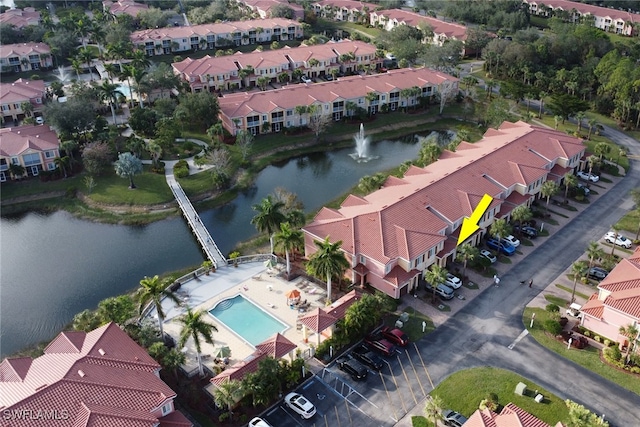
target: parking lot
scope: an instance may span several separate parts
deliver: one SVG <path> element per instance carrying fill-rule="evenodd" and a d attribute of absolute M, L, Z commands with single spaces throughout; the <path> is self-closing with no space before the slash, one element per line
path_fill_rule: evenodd
<path fill-rule="evenodd" d="M 410 343 L 407 347 L 399 348 L 394 355 L 385 359 L 386 365 L 380 372 L 369 369 L 366 381 L 353 381 L 351 377 L 343 372 L 333 363 L 295 390 L 316 406 L 317 414 L 308 420 L 304 420 L 282 402 L 263 415 L 264 419 L 274 426 L 366 426 L 392 426 L 428 394 L 431 389 L 427 368 L 414 343 Z"/>

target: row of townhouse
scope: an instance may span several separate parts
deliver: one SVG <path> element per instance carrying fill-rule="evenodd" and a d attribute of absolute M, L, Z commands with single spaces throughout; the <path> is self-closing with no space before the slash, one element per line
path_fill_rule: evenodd
<path fill-rule="evenodd" d="M 290 9 L 294 15 L 290 18 L 300 21 L 303 20 L 305 11 L 303 7 L 295 3 L 284 0 L 237 0 L 237 2 L 247 8 L 252 13 L 262 19 L 271 18 L 274 10 L 278 8 L 278 6 L 283 5 Z"/>
<path fill-rule="evenodd" d="M 630 338 L 620 333 L 620 328 L 630 325 L 640 328 L 640 248 L 636 248 L 632 256 L 621 261 L 598 285 L 597 292 L 592 295 L 589 300 L 582 308 L 583 317 L 581 323 L 586 328 L 602 336 L 626 346 L 630 345 L 635 348 L 640 344 L 639 337 Z"/>
<path fill-rule="evenodd" d="M 358 23 L 369 23 L 370 19 L 370 12 L 381 9 L 381 6 L 379 5 L 351 0 L 322 0 L 312 4 L 313 12 L 318 16 L 325 19 L 330 19 L 336 21 L 342 21 Z"/>
<path fill-rule="evenodd" d="M 412 12 L 396 9 L 373 11 L 370 14 L 370 24 L 374 26 L 378 26 L 388 31 L 401 25 L 406 25 L 424 30 L 428 28 L 433 32 L 432 37 L 424 40 L 425 43 L 441 46 L 446 40 L 458 40 L 464 42 L 467 38 L 467 29 L 464 25 L 442 21 L 433 17 L 425 16 Z M 465 49 L 461 54 L 466 55 L 472 53 Z"/>
<path fill-rule="evenodd" d="M 149 11 L 149 6 L 145 4 L 136 2 L 132 0 L 105 0 L 102 2 L 103 6 L 103 10 L 112 14 L 118 16 L 125 14 L 129 15 L 136 18 L 140 12 Z"/>
<path fill-rule="evenodd" d="M 0 24 L 4 24 L 11 25 L 17 28 L 23 28 L 27 26 L 36 26 L 40 24 L 41 18 L 40 12 L 31 7 L 26 7 L 23 9 L 11 9 L 7 10 L 3 13 L 0 13 Z"/>
<path fill-rule="evenodd" d="M 248 53 L 238 53 L 233 55 L 217 57 L 208 56 L 198 59 L 188 58 L 172 65 L 174 72 L 190 85 L 192 91 L 197 92 L 202 91 L 227 90 L 243 87 L 255 87 L 259 78 L 268 77 L 272 83 L 280 80 L 282 73 L 286 73 L 287 81 L 291 81 L 295 70 L 301 70 L 302 74 L 311 77 L 330 75 L 334 72 L 353 73 L 362 65 L 380 68 L 383 59 L 376 57 L 377 48 L 373 45 L 358 41 L 343 40 L 338 42 L 330 42 L 325 44 Z"/>
<path fill-rule="evenodd" d="M 16 44 L 0 45 L 0 72 L 20 72 L 33 71 L 43 69 L 47 69 L 53 67 L 53 62 L 50 47 L 43 43 L 36 43 L 31 42 L 27 43 L 20 43 Z"/>
<path fill-rule="evenodd" d="M 300 107 L 319 106 L 318 114 L 331 116 L 336 121 L 355 113 L 356 108 L 366 109 L 371 115 L 381 110 L 394 110 L 419 104 L 421 97 L 431 97 L 437 94 L 443 85 L 455 86 L 453 93 L 457 93 L 458 81 L 455 77 L 426 68 L 393 70 L 386 73 L 363 76 L 359 75 L 340 78 L 336 81 L 313 84 L 303 84 L 287 86 L 272 91 L 229 94 L 219 98 L 220 118 L 225 129 L 234 135 L 242 129 L 256 135 L 260 133 L 277 132 L 290 127 L 306 126 L 310 121 L 311 113 L 302 111 Z"/>
<path fill-rule="evenodd" d="M 8 179 L 14 179 L 22 177 L 11 174 L 10 165 L 18 165 L 23 167 L 26 176 L 37 176 L 42 170 L 51 171 L 56 169 L 55 159 L 60 156 L 59 151 L 60 142 L 56 133 L 47 125 L 25 125 L 17 127 L 0 129 L 0 182 L 4 182 Z"/>
<path fill-rule="evenodd" d="M 143 51 L 149 56 L 172 54 L 178 52 L 205 50 L 213 50 L 219 48 L 227 48 L 231 46 L 251 45 L 259 43 L 269 43 L 273 41 L 282 41 L 299 39 L 303 38 L 303 31 L 300 23 L 292 20 L 280 18 L 271 19 L 225 22 L 221 23 L 196 25 L 189 27 L 167 27 L 137 31 L 131 34 L 130 38 L 134 46 Z"/>
<path fill-rule="evenodd" d="M 556 15 L 560 12 L 567 12 L 566 18 L 572 22 L 576 23 L 589 21 L 593 20 L 593 24 L 596 28 L 622 35 L 630 36 L 634 35 L 634 25 L 640 24 L 640 14 L 627 11 L 603 7 L 577 2 L 566 0 L 546 0 L 542 1 L 530 0 L 523 0 L 523 3 L 527 4 L 532 15 L 537 15 L 545 17 Z"/>
<path fill-rule="evenodd" d="M 493 201 L 479 222 L 480 229 L 465 241 L 477 246 L 495 219 L 504 218 L 509 220 L 512 209 L 520 205 L 529 205 L 539 195 L 542 184 L 548 180 L 561 181 L 564 174 L 580 166 L 585 150 L 582 140 L 558 131 L 538 127 L 522 122 L 513 123 L 505 122 L 497 129 L 488 129 L 482 140 L 474 144 L 462 142 L 455 152 L 445 151 L 438 161 L 423 168 L 411 166 L 402 178 L 390 176 L 381 189 L 363 197 L 350 195 L 344 201 L 339 209 L 322 208 L 311 223 L 304 227 L 306 257 L 310 256 L 318 249 L 313 241 L 321 241 L 328 237 L 331 242 L 343 241 L 342 249 L 351 266 L 346 275 L 355 283 L 368 284 L 394 298 L 398 298 L 417 288 L 420 277 L 434 262 L 444 267 L 455 258 L 458 238 L 463 218 L 469 217 L 485 193 L 492 196 Z"/>
<path fill-rule="evenodd" d="M 43 109 L 45 94 L 45 84 L 43 80 L 27 80 L 19 79 L 12 83 L 0 83 L 0 107 L 2 111 L 2 123 L 16 122 L 23 119 L 29 112 L 25 111 L 24 104 L 28 102 L 32 106 L 30 114 L 34 114 L 38 115 Z"/>

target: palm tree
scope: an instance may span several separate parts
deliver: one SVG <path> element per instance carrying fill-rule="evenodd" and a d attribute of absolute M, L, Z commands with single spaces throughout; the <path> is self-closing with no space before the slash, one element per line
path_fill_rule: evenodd
<path fill-rule="evenodd" d="M 253 210 L 259 212 L 251 219 L 251 224 L 255 225 L 259 232 L 266 232 L 269 236 L 271 253 L 273 253 L 274 246 L 273 239 L 273 233 L 279 228 L 281 223 L 285 221 L 285 216 L 282 211 L 284 204 L 283 202 L 274 200 L 271 195 L 269 195 L 259 203 L 252 206 Z"/>
<path fill-rule="evenodd" d="M 558 130 L 559 124 L 564 120 L 563 116 L 557 115 L 555 115 L 554 118 L 554 129 L 557 130 Z"/>
<path fill-rule="evenodd" d="M 91 67 L 92 62 L 95 57 L 93 51 L 93 50 L 88 47 L 84 47 L 78 50 L 77 56 L 78 60 L 87 64 L 88 70 L 90 74 L 90 80 L 92 80 L 92 74 Z"/>
<path fill-rule="evenodd" d="M 205 311 L 201 310 L 195 312 L 189 307 L 187 307 L 187 312 L 177 320 L 183 325 L 180 335 L 178 346 L 180 348 L 184 347 L 189 338 L 193 339 L 196 350 L 197 361 L 200 375 L 204 377 L 204 373 L 201 358 L 201 338 L 207 343 L 213 345 L 213 332 L 217 332 L 218 330 L 216 326 L 210 323 L 206 322 L 203 318 Z"/>
<path fill-rule="evenodd" d="M 440 156 L 442 152 L 442 149 L 439 144 L 435 141 L 424 140 L 418 155 L 421 163 L 426 166 L 430 164 L 435 162 Z"/>
<path fill-rule="evenodd" d="M 577 121 L 577 132 L 579 133 L 581 131 L 582 125 L 583 120 L 586 118 L 586 114 L 583 112 L 579 112 L 575 114 L 575 118 Z"/>
<path fill-rule="evenodd" d="M 512 210 L 511 215 L 511 219 L 519 225 L 525 222 L 530 220 L 533 216 L 531 210 L 525 205 L 519 205 Z"/>
<path fill-rule="evenodd" d="M 594 167 L 599 166 L 601 162 L 600 160 L 601 159 L 593 155 L 588 158 L 589 170 L 589 175 L 591 175 Z M 595 152 L 597 146 L 593 148 Z"/>
<path fill-rule="evenodd" d="M 118 71 L 114 63 L 106 63 L 103 65 L 106 73 L 107 73 L 107 77 L 110 82 L 113 83 L 113 77 Z"/>
<path fill-rule="evenodd" d="M 111 109 L 112 117 L 115 125 L 117 124 L 115 110 L 115 104 L 117 104 L 117 99 L 118 95 L 124 96 L 122 92 L 118 88 L 118 86 L 107 81 L 103 81 L 101 85 L 97 88 L 100 96 L 102 100 L 107 101 Z"/>
<path fill-rule="evenodd" d="M 64 151 L 66 156 L 69 157 L 71 162 L 75 161 L 74 157 L 73 156 L 73 150 L 77 148 L 78 147 L 78 143 L 76 141 L 72 140 L 66 140 L 61 142 L 60 143 L 59 148 L 63 151 Z"/>
<path fill-rule="evenodd" d="M 318 249 L 310 258 L 306 266 L 307 272 L 312 275 L 319 277 L 325 277 L 327 285 L 327 300 L 331 302 L 331 281 L 334 276 L 343 277 L 344 273 L 350 266 L 341 249 L 342 241 L 330 243 L 328 235 L 323 242 L 313 241 Z"/>
<path fill-rule="evenodd" d="M 443 267 L 436 264 L 432 264 L 429 270 L 424 273 L 424 279 L 431 285 L 433 293 L 433 301 L 435 304 L 436 296 L 436 289 L 438 285 L 445 282 L 446 278 L 447 270 Z"/>
<path fill-rule="evenodd" d="M 571 268 L 571 271 L 574 277 L 572 293 L 571 299 L 571 303 L 575 302 L 575 294 L 577 282 L 579 278 L 584 277 L 587 271 L 587 263 L 584 261 L 578 261 L 574 263 Z"/>
<path fill-rule="evenodd" d="M 185 364 L 186 360 L 186 356 L 183 352 L 176 348 L 173 348 L 167 351 L 162 360 L 162 364 L 165 369 L 172 371 L 175 379 L 178 380 L 178 375 L 177 371 L 180 366 Z"/>
<path fill-rule="evenodd" d="M 156 310 L 159 330 L 162 337 L 164 337 L 163 328 L 163 322 L 165 315 L 162 306 L 162 300 L 165 296 L 178 305 L 181 305 L 181 303 L 174 293 L 168 290 L 166 282 L 160 280 L 158 274 L 150 278 L 146 276 L 139 282 L 141 287 L 138 291 L 139 313 L 142 315 L 144 308 L 150 303 L 154 305 Z"/>
<path fill-rule="evenodd" d="M 637 326 L 633 325 L 634 324 L 630 324 L 626 326 L 620 326 L 619 333 L 627 338 L 629 342 L 626 347 L 625 356 L 625 364 L 627 364 L 629 360 L 629 355 L 631 350 L 631 346 L 633 342 L 635 342 L 638 338 L 640 331 Z"/>
<path fill-rule="evenodd" d="M 587 139 L 590 140 L 591 138 L 592 132 L 594 128 L 598 125 L 597 121 L 594 119 L 589 119 L 588 122 L 588 134 Z"/>
<path fill-rule="evenodd" d="M 506 219 L 498 219 L 491 225 L 489 231 L 490 235 L 498 240 L 511 234 L 511 226 L 507 223 Z"/>
<path fill-rule="evenodd" d="M 11 176 L 15 179 L 21 178 L 25 175 L 26 171 L 25 167 L 19 164 L 10 163 L 8 169 Z"/>
<path fill-rule="evenodd" d="M 151 62 L 143 50 L 134 50 L 131 56 L 131 60 L 130 65 L 137 69 L 141 70 L 145 70 L 151 66 Z"/>
<path fill-rule="evenodd" d="M 548 212 L 548 206 L 550 199 L 553 195 L 557 194 L 559 188 L 557 183 L 554 181 L 545 181 L 542 185 L 540 191 L 542 195 L 542 196 L 546 198 L 546 209 Z"/>
<path fill-rule="evenodd" d="M 611 253 L 612 254 L 610 254 L 613 258 L 616 247 L 615 241 L 617 241 L 618 240 L 620 227 L 616 224 L 615 224 L 611 227 L 615 234 L 615 238 L 614 243 L 611 244 L 612 248 Z"/>
<path fill-rule="evenodd" d="M 588 265 L 589 269 L 593 266 L 596 259 L 600 259 L 603 255 L 603 251 L 602 249 L 596 241 L 591 241 L 593 242 L 590 242 L 586 251 L 586 253 L 589 259 L 589 263 Z"/>
<path fill-rule="evenodd" d="M 539 100 L 540 102 L 539 107 L 539 111 L 538 118 L 542 118 L 543 107 L 544 103 L 544 99 L 547 95 L 548 97 L 548 93 L 544 91 L 540 91 L 539 94 Z"/>
<path fill-rule="evenodd" d="M 299 230 L 293 230 L 289 222 L 284 222 L 280 224 L 280 232 L 276 233 L 274 237 L 274 241 L 276 248 L 280 248 L 285 251 L 287 278 L 290 274 L 290 251 L 294 251 L 300 248 L 304 245 L 304 238 L 303 233 Z"/>
<path fill-rule="evenodd" d="M 565 193 L 564 197 L 566 202 L 568 197 L 568 193 L 569 189 L 574 187 L 576 186 L 578 182 L 577 177 L 570 172 L 567 172 L 563 177 L 565 189 Z"/>
<path fill-rule="evenodd" d="M 147 149 L 149 152 L 152 158 L 152 160 L 154 167 L 158 167 L 158 162 L 161 156 L 163 151 L 161 145 L 154 141 L 149 141 L 147 144 Z"/>
<path fill-rule="evenodd" d="M 74 70 L 75 71 L 77 76 L 77 80 L 80 80 L 80 73 L 82 69 L 82 64 L 83 64 L 81 59 L 77 57 L 73 58 L 69 58 L 70 62 L 71 62 L 71 66 Z"/>
<path fill-rule="evenodd" d="M 457 248 L 457 258 L 463 262 L 463 281 L 466 276 L 466 269 L 468 261 L 473 261 L 479 254 L 479 249 L 476 247 L 468 243 L 464 243 Z"/>
<path fill-rule="evenodd" d="M 69 165 L 70 161 L 69 157 L 65 156 L 63 157 L 56 157 L 54 160 L 54 164 L 63 171 L 64 178 L 68 178 L 67 171 L 67 166 Z"/>
<path fill-rule="evenodd" d="M 131 82 L 130 78 L 132 78 L 137 71 L 137 69 L 133 66 L 129 64 L 130 65 L 124 65 L 122 66 L 122 70 L 121 77 L 122 77 L 126 78 L 130 96 L 131 105 L 133 105 L 133 97 L 131 94 L 133 93 L 131 89 Z"/>
<path fill-rule="evenodd" d="M 219 408 L 226 407 L 228 411 L 230 420 L 232 420 L 233 411 L 232 410 L 234 405 L 244 397 L 244 388 L 241 382 L 237 380 L 228 380 L 216 386 L 213 392 L 214 402 Z"/>
<path fill-rule="evenodd" d="M 602 161 L 603 158 L 605 154 L 608 154 L 611 150 L 611 146 L 605 142 L 600 142 L 595 145 L 594 149 L 593 149 L 595 154 L 598 155 L 599 160 Z"/>
<path fill-rule="evenodd" d="M 443 419 L 442 412 L 444 406 L 444 402 L 440 397 L 436 395 L 437 396 L 431 396 L 427 400 L 424 410 L 425 415 L 429 419 L 430 417 L 433 421 L 433 426 L 438 426 L 437 421 Z"/>

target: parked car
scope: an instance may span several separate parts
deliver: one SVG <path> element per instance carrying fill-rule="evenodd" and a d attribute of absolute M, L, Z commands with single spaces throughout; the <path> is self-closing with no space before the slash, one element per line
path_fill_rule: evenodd
<path fill-rule="evenodd" d="M 599 176 L 582 171 L 578 171 L 576 174 L 577 177 L 584 180 L 589 181 L 594 183 L 599 181 Z"/>
<path fill-rule="evenodd" d="M 609 243 L 613 244 L 629 249 L 632 245 L 632 241 L 622 235 L 615 232 L 609 232 L 604 236 L 604 240 Z"/>
<path fill-rule="evenodd" d="M 483 249 L 480 252 L 480 256 L 490 261 L 492 264 L 496 262 L 497 260 L 496 256 L 491 252 L 489 250 Z"/>
<path fill-rule="evenodd" d="M 325 80 L 328 81 L 333 81 L 334 79 L 332 74 L 325 74 Z"/>
<path fill-rule="evenodd" d="M 341 370 L 345 372 L 351 376 L 353 380 L 357 381 L 366 379 L 368 372 L 365 366 L 364 366 L 357 360 L 349 355 L 344 355 L 337 359 L 336 363 Z"/>
<path fill-rule="evenodd" d="M 249 427 L 272 427 L 271 425 L 262 419 L 258 417 L 254 417 L 249 423 Z"/>
<path fill-rule="evenodd" d="M 397 59 L 395 55 L 393 53 L 389 52 L 390 53 L 386 53 L 385 58 L 391 61 L 396 61 Z"/>
<path fill-rule="evenodd" d="M 396 347 L 392 343 L 385 339 L 370 335 L 365 338 L 364 342 L 367 346 L 373 350 L 386 356 L 389 356 L 395 353 Z"/>
<path fill-rule="evenodd" d="M 502 252 L 504 255 L 509 256 L 513 255 L 515 253 L 515 249 L 512 245 L 508 243 L 503 241 L 499 241 L 494 238 L 489 238 L 486 243 L 488 247 L 494 250 Z"/>
<path fill-rule="evenodd" d="M 502 238 L 502 241 L 510 244 L 515 248 L 516 248 L 520 245 L 520 241 L 512 235 L 509 235 L 509 236 Z"/>
<path fill-rule="evenodd" d="M 448 409 L 442 412 L 443 421 L 446 426 L 453 427 L 460 427 L 466 423 L 467 418 L 457 412 Z"/>
<path fill-rule="evenodd" d="M 302 395 L 294 392 L 293 392 L 286 395 L 284 401 L 287 406 L 302 417 L 304 419 L 308 419 L 312 417 L 316 414 L 316 410 L 315 406 Z"/>
<path fill-rule="evenodd" d="M 590 190 L 586 185 L 582 183 L 578 183 L 576 187 L 582 191 L 585 196 L 587 196 L 590 194 Z"/>
<path fill-rule="evenodd" d="M 312 79 L 307 76 L 302 75 L 304 76 L 301 77 L 301 81 L 304 83 L 312 83 L 313 81 Z"/>
<path fill-rule="evenodd" d="M 364 345 L 360 345 L 351 352 L 352 356 L 359 360 L 359 361 L 373 369 L 380 371 L 384 365 L 384 361 L 367 347 Z"/>
<path fill-rule="evenodd" d="M 461 279 L 454 275 L 450 273 L 447 273 L 446 278 L 445 284 L 449 287 L 455 290 L 455 289 L 459 289 L 462 285 L 462 283 Z"/>
<path fill-rule="evenodd" d="M 606 270 L 600 267 L 593 267 L 589 269 L 588 274 L 589 277 L 598 280 L 602 280 L 607 276 L 609 272 Z"/>
<path fill-rule="evenodd" d="M 537 238 L 538 234 L 538 230 L 535 228 L 531 226 L 525 225 L 521 226 L 518 226 L 514 227 L 514 230 L 527 237 L 531 239 Z"/>
<path fill-rule="evenodd" d="M 45 121 L 43 117 L 41 116 L 39 116 L 35 118 L 35 123 L 39 125 L 41 125 L 45 123 Z"/>
<path fill-rule="evenodd" d="M 396 328 L 393 329 L 385 326 L 381 331 L 382 336 L 389 341 L 399 346 L 406 346 L 409 342 L 408 336 L 401 330 Z"/>
<path fill-rule="evenodd" d="M 454 290 L 449 287 L 443 284 L 438 284 L 435 289 L 435 293 L 445 300 L 449 300 L 453 298 L 454 296 Z"/>

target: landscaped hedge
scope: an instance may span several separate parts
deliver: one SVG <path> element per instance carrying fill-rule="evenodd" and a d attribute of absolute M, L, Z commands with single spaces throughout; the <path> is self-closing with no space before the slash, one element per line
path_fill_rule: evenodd
<path fill-rule="evenodd" d="M 189 167 L 188 163 L 184 160 L 180 160 L 174 165 L 173 169 L 174 175 L 177 178 L 184 178 L 188 176 L 189 176 Z"/>

